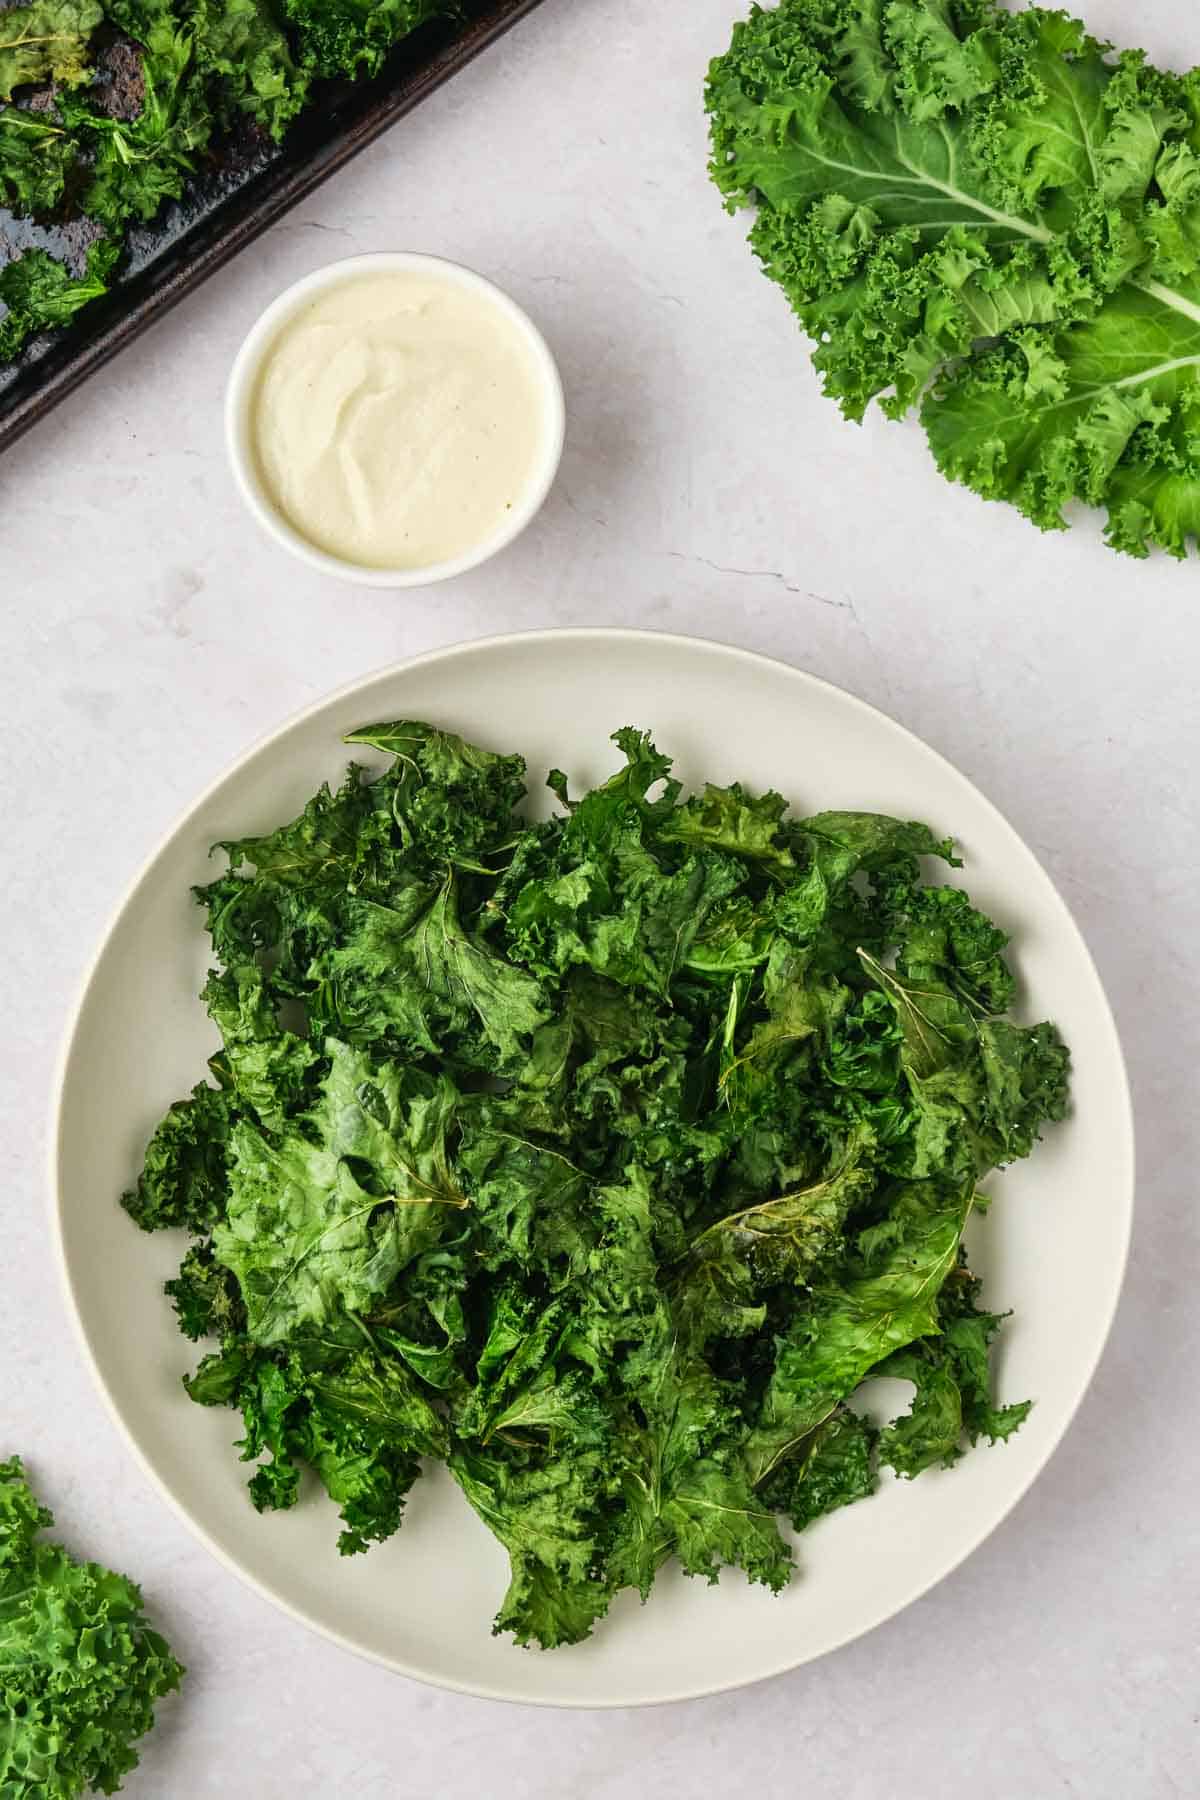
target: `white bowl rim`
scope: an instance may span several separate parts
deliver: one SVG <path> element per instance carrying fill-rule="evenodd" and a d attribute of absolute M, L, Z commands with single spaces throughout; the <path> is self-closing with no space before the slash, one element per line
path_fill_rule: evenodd
<path fill-rule="evenodd" d="M 560 372 L 544 335 L 524 308 L 504 288 L 469 266 L 428 252 L 381 251 L 358 254 L 323 265 L 284 288 L 251 325 L 234 358 L 225 392 L 224 433 L 227 456 L 238 492 L 257 523 L 275 542 L 317 571 L 357 585 L 380 589 L 419 588 L 449 579 L 478 567 L 509 546 L 527 528 L 542 507 L 556 478 L 563 451 L 566 427 L 565 398 Z M 433 275 L 482 295 L 516 326 L 531 350 L 542 393 L 544 420 L 539 461 L 522 497 L 495 532 L 456 557 L 415 568 L 393 569 L 364 566 L 330 553 L 310 541 L 283 516 L 265 492 L 250 447 L 250 406 L 261 366 L 282 324 L 312 296 L 364 274 L 411 271 Z"/>
<path fill-rule="evenodd" d="M 501 1686 L 437 1677 L 396 1657 L 374 1652 L 305 1612 L 222 1547 L 160 1475 L 127 1424 L 108 1385 L 84 1327 L 66 1254 L 60 1160 L 63 1096 L 74 1042 L 87 995 L 111 937 L 166 847 L 236 771 L 307 720 L 376 681 L 457 658 L 502 649 L 523 642 L 625 643 L 633 647 L 645 640 L 717 653 L 835 694 L 864 715 L 882 719 L 916 743 L 969 789 L 981 807 L 1024 844 L 1007 818 L 954 763 L 889 714 L 838 685 L 778 658 L 706 637 L 624 627 L 565 627 L 492 634 L 426 651 L 355 677 L 298 709 L 236 756 L 176 819 L 141 864 L 112 913 L 86 967 L 70 1009 L 52 1081 L 48 1145 L 48 1197 L 53 1255 L 77 1342 L 105 1406 L 137 1463 L 174 1513 L 217 1561 L 243 1584 L 302 1626 L 359 1658 L 426 1685 L 483 1699 L 557 1709 L 620 1710 L 632 1704 L 628 1700 L 517 1694 Z M 771 1666 L 742 1677 L 657 1695 L 636 1704 L 654 1706 L 705 1698 L 770 1680 L 845 1647 L 905 1611 L 958 1569 L 1011 1515 L 1055 1454 L 1092 1384 L 1111 1332 L 1128 1268 L 1135 1195 L 1135 1130 L 1132 1097 L 1123 1051 L 1107 994 L 1086 940 L 1056 883 L 1043 868 L 1100 998 L 1108 1040 L 1106 1050 L 1120 1083 L 1123 1166 L 1113 1190 L 1124 1196 L 1120 1251 L 1106 1316 L 1078 1393 L 1037 1460 L 997 1514 L 898 1608 L 884 1604 L 877 1614 L 811 1654 L 787 1655 Z"/>

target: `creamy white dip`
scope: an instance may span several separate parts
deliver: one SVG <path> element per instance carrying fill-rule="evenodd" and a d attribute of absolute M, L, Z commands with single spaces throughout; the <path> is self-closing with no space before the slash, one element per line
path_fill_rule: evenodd
<path fill-rule="evenodd" d="M 413 570 L 456 559 L 494 536 L 524 494 L 539 462 L 546 428 L 545 388 L 528 336 L 487 292 L 423 270 L 354 275 L 320 293 L 285 322 L 265 354 L 251 403 L 252 448 L 268 498 L 298 532 L 319 549 L 366 568 Z"/>

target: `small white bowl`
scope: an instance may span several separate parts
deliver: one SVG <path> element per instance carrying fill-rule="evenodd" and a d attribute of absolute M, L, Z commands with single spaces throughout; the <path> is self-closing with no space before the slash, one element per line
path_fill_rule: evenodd
<path fill-rule="evenodd" d="M 565 433 L 565 403 L 560 373 L 544 337 L 521 307 L 499 287 L 473 270 L 444 258 L 413 252 L 382 252 L 351 257 L 323 267 L 289 286 L 269 305 L 248 334 L 235 357 L 226 393 L 225 428 L 227 449 L 236 484 L 252 515 L 275 541 L 311 567 L 338 578 L 374 588 L 413 588 L 442 581 L 477 567 L 513 542 L 534 518 L 550 492 L 561 458 Z M 518 328 L 530 347 L 542 389 L 543 425 L 540 456 L 524 493 L 498 529 L 458 557 L 414 568 L 390 569 L 362 565 L 323 551 L 307 539 L 283 516 L 264 487 L 253 446 L 252 405 L 260 369 L 283 324 L 317 294 L 359 275 L 394 272 L 418 271 L 450 281 L 483 296 Z"/>

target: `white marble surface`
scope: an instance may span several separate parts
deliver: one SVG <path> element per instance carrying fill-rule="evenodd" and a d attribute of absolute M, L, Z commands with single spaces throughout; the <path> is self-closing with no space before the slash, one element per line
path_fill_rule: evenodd
<path fill-rule="evenodd" d="M 4 830 L 3 1150 L 7 1216 L 0 1332 L 4 1443 L 24 1451 L 69 1540 L 136 1573 L 192 1673 L 126 1790 L 137 1799 L 598 1800 L 829 1792 L 848 1800 L 1147 1799 L 1197 1793 L 1197 1295 L 1198 829 L 1200 602 L 1195 565 L 1118 560 L 1090 524 L 1053 539 L 937 478 L 915 427 L 847 427 L 818 395 L 800 339 L 705 182 L 701 71 L 726 36 L 736 0 L 647 7 L 632 0 L 546 0 L 545 8 L 159 326 L 0 462 Z M 1011 1519 L 961 1571 L 902 1617 L 828 1660 L 758 1689 L 658 1712 L 594 1715 L 525 1712 L 426 1690 L 359 1663 L 289 1623 L 210 1561 L 140 1476 L 102 1409 L 69 1335 L 43 1224 L 43 1142 L 53 1063 L 67 1007 L 105 918 L 131 873 L 192 795 L 262 731 L 331 685 L 423 648 L 503 629 L 619 622 L 717 636 L 793 660 L 873 700 L 938 746 L 982 785 L 1047 861 L 1088 933 L 1124 1034 L 1140 1120 L 1140 1187 L 1135 1249 L 1123 1306 L 1096 1384 L 1052 1465 Z M 570 436 L 560 484 L 538 526 L 497 564 L 441 590 L 399 597 L 346 588 L 303 571 L 258 537 L 229 484 L 218 432 L 222 383 L 234 348 L 261 306 L 294 276 L 350 252 L 396 246 L 446 252 L 493 274 L 534 311 L 560 356 L 569 396 Z M 1186 0 L 1144 0 L 1137 35 L 1156 54 L 1200 63 L 1200 21 Z M 1122 0 L 1093 0 L 1092 23 L 1121 34 Z"/>

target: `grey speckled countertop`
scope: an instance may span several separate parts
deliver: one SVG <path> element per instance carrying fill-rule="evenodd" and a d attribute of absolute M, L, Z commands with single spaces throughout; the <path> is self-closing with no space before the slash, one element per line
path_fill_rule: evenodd
<path fill-rule="evenodd" d="M 1153 1800 L 1197 1791 L 1199 1278 L 1196 1243 L 1200 1039 L 1199 566 L 1123 561 L 1103 548 L 1093 523 L 1052 539 L 938 478 L 916 427 L 843 425 L 818 390 L 783 300 L 763 279 L 706 182 L 700 79 L 736 12 L 732 1 L 549 0 L 537 14 L 141 341 L 0 462 L 4 838 L 3 1148 L 6 1225 L 0 1351 L 4 1444 L 23 1450 L 70 1540 L 138 1576 L 192 1674 L 127 1787 L 131 1800 L 480 1800 L 626 1800 L 833 1793 L 841 1800 Z M 420 649 L 500 630 L 575 623 L 636 624 L 720 637 L 799 663 L 875 702 L 940 748 L 1000 804 L 1061 884 L 1094 950 L 1125 1038 L 1139 1118 L 1140 1182 L 1133 1262 L 1112 1342 L 1076 1424 L 1036 1488 L 969 1564 L 902 1616 L 829 1659 L 760 1688 L 666 1710 L 604 1715 L 536 1713 L 429 1691 L 363 1665 L 292 1624 L 215 1565 L 145 1483 L 104 1412 L 69 1334 L 44 1227 L 44 1134 L 55 1054 L 71 996 L 115 897 L 185 803 L 255 737 L 330 686 Z M 337 255 L 397 246 L 439 251 L 490 272 L 533 310 L 561 358 L 570 404 L 570 436 L 561 479 L 539 524 L 499 563 L 440 590 L 396 596 L 345 588 L 295 566 L 258 535 L 233 494 L 220 443 L 220 395 L 233 350 L 260 308 L 287 281 Z M 1135 35 L 1157 56 L 1200 63 L 1200 20 L 1186 0 L 1144 0 Z M 1133 29 L 1121 0 L 1092 0 L 1091 23 L 1119 38 Z"/>

